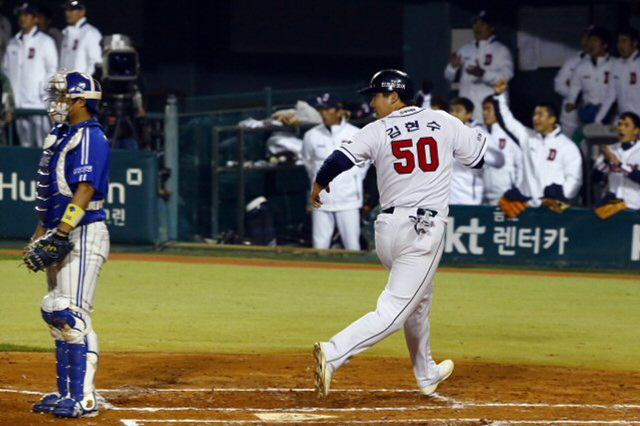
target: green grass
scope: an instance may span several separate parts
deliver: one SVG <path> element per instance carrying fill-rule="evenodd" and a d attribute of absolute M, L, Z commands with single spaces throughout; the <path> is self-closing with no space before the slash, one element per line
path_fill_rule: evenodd
<path fill-rule="evenodd" d="M 331 270 L 319 268 L 288 268 L 111 261 L 104 268 L 97 291 L 94 326 L 100 337 L 101 351 L 235 352 L 253 353 L 309 351 L 314 340 L 325 340 L 373 308 L 388 276 L 384 270 Z M 432 348 L 436 358 L 449 357 L 456 359 L 638 370 L 637 355 L 640 351 L 640 310 L 637 303 L 640 298 L 640 283 L 628 280 L 475 274 L 440 272 L 436 275 L 436 290 L 432 316 Z M 39 303 L 46 290 L 44 274 L 29 273 L 14 260 L 0 260 L 0 289 L 5 296 L 0 303 L 0 350 L 49 349 L 53 345 L 39 313 Z M 398 333 L 374 348 L 369 353 L 403 357 L 407 354 L 402 334 Z"/>

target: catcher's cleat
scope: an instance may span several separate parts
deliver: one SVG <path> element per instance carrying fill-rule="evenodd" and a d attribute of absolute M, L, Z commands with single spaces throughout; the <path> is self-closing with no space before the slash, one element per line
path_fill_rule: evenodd
<path fill-rule="evenodd" d="M 326 363 L 326 358 L 321 342 L 315 342 L 313 353 L 315 361 L 315 388 L 319 397 L 327 397 L 328 393 L 329 393 L 332 376 L 332 372 L 330 368 Z"/>
<path fill-rule="evenodd" d="M 52 393 L 46 395 L 42 397 L 40 401 L 34 404 L 32 408 L 33 412 L 42 413 L 51 413 L 57 406 L 58 402 L 64 398 L 57 393 Z"/>
<path fill-rule="evenodd" d="M 435 392 L 439 384 L 448 378 L 452 373 L 454 369 L 454 362 L 451 360 L 445 360 L 437 365 L 437 370 L 438 372 L 437 379 L 432 382 L 433 383 L 420 389 L 420 393 L 423 395 L 428 396 Z"/>
<path fill-rule="evenodd" d="M 98 415 L 98 407 L 95 395 L 92 394 L 80 402 L 70 398 L 65 398 L 59 401 L 56 408 L 53 410 L 53 414 L 59 417 L 72 418 L 83 418 L 94 417 Z"/>

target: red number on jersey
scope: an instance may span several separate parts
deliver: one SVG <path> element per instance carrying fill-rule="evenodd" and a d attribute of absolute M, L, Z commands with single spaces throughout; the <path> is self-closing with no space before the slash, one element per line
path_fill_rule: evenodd
<path fill-rule="evenodd" d="M 411 150 L 413 143 L 411 139 L 407 139 L 403 140 L 397 140 L 391 142 L 392 152 L 395 157 L 401 160 L 404 160 L 404 162 L 394 162 L 394 169 L 400 174 L 409 174 L 414 170 L 415 166 L 415 161 L 414 156 Z"/>
<path fill-rule="evenodd" d="M 436 140 L 431 137 L 426 137 L 418 140 L 417 144 L 418 164 L 420 169 L 425 172 L 434 172 L 439 166 L 439 160 Z M 394 169 L 400 174 L 410 174 L 415 168 L 415 159 L 412 149 L 414 142 L 410 139 L 391 141 L 392 152 L 395 157 L 404 161 L 394 163 Z"/>

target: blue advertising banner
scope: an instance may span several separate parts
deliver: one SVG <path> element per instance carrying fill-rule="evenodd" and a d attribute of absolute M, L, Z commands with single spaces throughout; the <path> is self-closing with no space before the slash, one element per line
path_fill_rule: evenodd
<path fill-rule="evenodd" d="M 157 158 L 154 153 L 139 151 L 113 150 L 108 199 L 105 208 L 108 218 L 107 222 L 113 243 L 134 243 L 147 244 L 156 242 L 158 233 L 157 190 L 158 185 Z M 0 223 L 0 239 L 10 239 L 27 240 L 34 232 L 37 222 L 34 210 L 36 191 L 36 170 L 41 151 L 37 149 L 14 147 L 0 147 Z"/>
<path fill-rule="evenodd" d="M 498 265 L 514 265 L 583 268 L 591 269 L 604 268 L 634 269 L 640 271 L 640 211 L 622 211 L 607 220 L 599 220 L 591 209 L 572 208 L 559 215 L 543 208 L 528 209 L 515 219 L 508 219 L 499 208 L 484 206 L 452 206 L 448 220 L 445 251 L 442 263 L 452 266 L 459 264 Z"/>

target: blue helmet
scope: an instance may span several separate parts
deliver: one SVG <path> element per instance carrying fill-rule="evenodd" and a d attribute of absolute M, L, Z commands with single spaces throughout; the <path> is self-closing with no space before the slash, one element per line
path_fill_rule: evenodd
<path fill-rule="evenodd" d="M 102 97 L 101 87 L 98 81 L 87 75 L 76 71 L 66 73 L 66 90 L 70 98 L 84 98 L 86 101 L 87 109 L 94 114 L 99 114 L 99 104 Z"/>
<path fill-rule="evenodd" d="M 75 71 L 69 71 L 65 69 L 59 69 L 56 73 L 47 83 L 45 90 L 47 94 L 46 99 L 47 102 L 54 102 L 56 108 L 61 102 L 56 102 L 60 97 L 64 98 L 73 99 L 82 98 L 86 100 L 87 109 L 93 114 L 99 114 L 99 105 L 102 95 L 101 87 L 99 83 L 89 75 Z M 64 115 L 63 119 L 67 117 L 65 111 L 58 111 Z M 58 123 L 59 121 L 54 119 Z"/>

